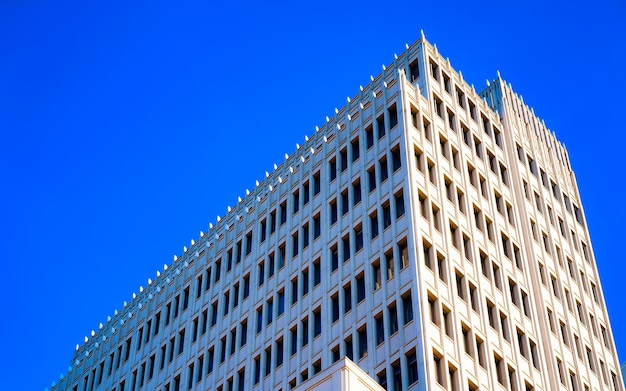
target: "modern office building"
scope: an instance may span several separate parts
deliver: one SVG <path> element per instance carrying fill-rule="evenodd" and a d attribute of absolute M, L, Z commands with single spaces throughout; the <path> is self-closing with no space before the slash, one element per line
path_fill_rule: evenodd
<path fill-rule="evenodd" d="M 279 390 L 310 389 L 315 377 L 355 368 L 348 358 L 385 390 L 601 390 L 624 391 L 618 359 L 578 190 L 565 147 L 499 75 L 485 90 L 477 94 L 423 36 L 389 64 L 288 157 L 192 243 L 128 303 L 77 348 L 68 373 L 51 389 L 81 391 Z"/>

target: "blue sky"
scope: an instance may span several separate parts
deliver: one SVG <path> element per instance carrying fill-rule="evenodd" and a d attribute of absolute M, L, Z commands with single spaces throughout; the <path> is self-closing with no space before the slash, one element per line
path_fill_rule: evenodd
<path fill-rule="evenodd" d="M 623 111 L 626 106 L 626 79 L 624 75 L 626 4 L 616 1 L 565 3 L 535 1 L 521 2 L 361 2 L 349 3 L 318 1 L 309 4 L 250 2 L 217 5 L 192 1 L 169 2 L 147 1 L 93 3 L 73 1 L 8 0 L 0 3 L 0 248 L 4 277 L 0 287 L 2 309 L 0 369 L 4 388 L 42 390 L 66 370 L 76 345 L 155 274 L 230 205 L 268 171 L 340 106 L 399 52 L 419 37 L 420 29 L 478 90 L 500 70 L 502 75 L 567 146 L 578 180 L 621 362 L 626 361 L 626 312 L 623 304 L 624 252 L 623 223 L 626 219 Z"/>

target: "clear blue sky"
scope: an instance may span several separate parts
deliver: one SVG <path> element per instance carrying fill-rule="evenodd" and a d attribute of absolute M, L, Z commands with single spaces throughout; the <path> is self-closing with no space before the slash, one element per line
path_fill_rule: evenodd
<path fill-rule="evenodd" d="M 206 1 L 114 1 L 110 2 L 7 0 L 0 2 L 0 255 L 4 272 L 0 288 L 2 306 L 0 368 L 3 390 L 42 390 L 66 371 L 75 347 L 158 270 L 230 206 L 267 171 L 339 106 L 398 52 L 419 37 L 420 28 L 478 90 L 500 70 L 502 75 L 567 146 L 578 181 L 621 360 L 626 362 L 626 340 L 624 223 L 626 216 L 624 109 L 626 105 L 624 61 L 626 49 L 626 7 L 624 1 L 564 2 L 461 2 L 450 4 L 433 1 L 356 2 L 316 1 L 308 5 L 256 1 L 230 5 L 211 5 Z"/>

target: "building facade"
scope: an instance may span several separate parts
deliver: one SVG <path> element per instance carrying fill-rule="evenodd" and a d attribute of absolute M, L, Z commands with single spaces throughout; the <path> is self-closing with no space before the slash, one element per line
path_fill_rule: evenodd
<path fill-rule="evenodd" d="M 68 373 L 53 386 L 53 390 L 91 391 L 180 390 L 294 390 L 346 357 L 386 390 L 602 390 L 625 391 L 578 189 L 565 148 L 499 76 L 478 94 L 422 36 L 353 97 L 261 182 L 181 254 L 76 350 Z"/>

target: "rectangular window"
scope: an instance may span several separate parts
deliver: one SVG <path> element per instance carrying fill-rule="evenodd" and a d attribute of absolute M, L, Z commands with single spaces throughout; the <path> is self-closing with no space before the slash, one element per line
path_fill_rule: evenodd
<path fill-rule="evenodd" d="M 393 148 L 391 152 L 392 156 L 392 168 L 393 172 L 395 172 L 400 169 L 402 165 L 400 149 L 399 146 L 397 146 Z"/>
<path fill-rule="evenodd" d="M 300 195 L 299 190 L 296 190 L 292 195 L 292 202 L 293 206 L 292 207 L 292 213 L 295 214 L 299 212 L 300 206 Z"/>
<path fill-rule="evenodd" d="M 381 179 L 381 183 L 385 181 L 388 177 L 389 173 L 388 172 L 388 168 L 387 161 L 386 157 L 384 157 L 379 160 L 379 166 Z"/>
<path fill-rule="evenodd" d="M 365 129 L 366 139 L 366 148 L 368 149 L 372 147 L 374 143 L 374 136 L 373 131 L 373 127 L 370 123 Z"/>
<path fill-rule="evenodd" d="M 352 162 L 354 162 L 359 159 L 360 154 L 359 145 L 359 139 L 357 136 L 351 143 L 351 156 Z"/>
<path fill-rule="evenodd" d="M 398 219 L 402 217 L 405 213 L 404 197 L 403 194 L 402 190 L 394 195 L 395 205 L 396 219 Z"/>
<path fill-rule="evenodd" d="M 360 359 L 366 356 L 367 356 L 368 352 L 367 339 L 367 329 L 365 324 L 358 332 L 358 359 Z"/>
<path fill-rule="evenodd" d="M 413 320 L 413 308 L 412 301 L 411 292 L 410 290 L 402 296 L 403 318 L 403 324 L 405 325 Z"/>
<path fill-rule="evenodd" d="M 352 185 L 353 199 L 353 205 L 357 205 L 361 200 L 362 199 L 361 188 L 360 180 L 357 179 Z"/>
<path fill-rule="evenodd" d="M 335 158 L 333 158 L 329 163 L 329 179 L 331 182 L 336 179 L 337 171 L 337 166 Z"/>
<path fill-rule="evenodd" d="M 340 168 L 341 172 L 343 172 L 347 169 L 348 163 L 348 157 L 347 150 L 348 149 L 344 148 L 340 151 Z"/>
<path fill-rule="evenodd" d="M 369 216 L 370 222 L 370 226 L 371 240 L 373 240 L 378 236 L 379 232 L 378 223 L 378 219 L 376 211 L 375 210 L 373 214 Z"/>
<path fill-rule="evenodd" d="M 376 168 L 375 166 L 371 166 L 367 171 L 368 179 L 368 191 L 371 193 L 376 187 Z"/>

